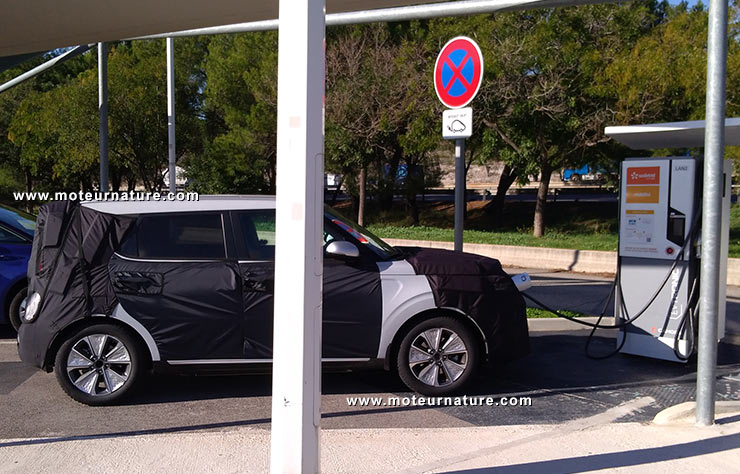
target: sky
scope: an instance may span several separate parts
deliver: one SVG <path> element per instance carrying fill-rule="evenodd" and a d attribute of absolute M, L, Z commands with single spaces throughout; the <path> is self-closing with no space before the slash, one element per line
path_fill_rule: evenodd
<path fill-rule="evenodd" d="M 681 3 L 681 1 L 679 0 L 668 0 L 669 4 L 674 5 Z M 687 2 L 689 6 L 694 6 L 697 2 L 697 0 L 688 0 Z M 709 2 L 709 0 L 705 0 L 703 1 L 704 5 L 708 6 Z"/>

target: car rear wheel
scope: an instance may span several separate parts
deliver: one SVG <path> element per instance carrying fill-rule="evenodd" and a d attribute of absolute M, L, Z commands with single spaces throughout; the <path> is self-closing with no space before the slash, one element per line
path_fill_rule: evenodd
<path fill-rule="evenodd" d="M 397 367 L 400 378 L 411 389 L 424 395 L 433 396 L 445 395 L 458 391 L 465 386 L 474 375 L 477 369 L 480 351 L 479 342 L 469 327 L 458 320 L 450 317 L 436 317 L 422 322 L 411 328 L 400 344 L 397 359 Z"/>
<path fill-rule="evenodd" d="M 96 324 L 83 329 L 64 342 L 57 353 L 55 364 L 55 372 L 60 385 L 69 396 L 78 402 L 89 405 L 106 405 L 118 403 L 130 394 L 143 372 L 142 353 L 136 340 L 125 330 L 117 326 L 106 324 Z"/>
<path fill-rule="evenodd" d="M 23 301 L 27 294 L 27 288 L 23 288 L 15 294 L 11 300 L 9 305 L 8 312 L 9 321 L 12 326 L 17 332 L 20 327 L 21 323 L 21 306 Z"/>

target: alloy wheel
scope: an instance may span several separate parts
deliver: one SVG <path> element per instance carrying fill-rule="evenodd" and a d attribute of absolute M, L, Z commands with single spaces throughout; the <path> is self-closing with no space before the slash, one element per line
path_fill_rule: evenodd
<path fill-rule="evenodd" d="M 458 380 L 468 366 L 468 350 L 462 338 L 455 332 L 446 328 L 438 327 L 424 330 L 416 336 L 409 347 L 408 364 L 412 374 L 420 381 L 426 385 L 436 387 L 443 387 L 451 384 Z"/>
<path fill-rule="evenodd" d="M 91 334 L 83 337 L 73 344 L 66 361 L 66 371 L 70 380 L 75 387 L 84 393 L 93 396 L 109 395 L 120 389 L 128 380 L 131 374 L 132 363 L 129 351 L 125 345 L 116 337 L 106 334 Z"/>

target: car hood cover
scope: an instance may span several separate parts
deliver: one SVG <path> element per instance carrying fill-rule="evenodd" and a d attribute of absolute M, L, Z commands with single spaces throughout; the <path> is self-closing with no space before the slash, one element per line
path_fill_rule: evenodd
<path fill-rule="evenodd" d="M 510 358 L 521 357 L 529 352 L 529 344 L 525 302 L 510 277 L 502 268 L 498 260 L 478 255 L 439 249 L 402 248 L 406 255 L 406 259 L 417 274 L 426 276 L 430 284 L 436 305 L 441 308 L 453 308 L 461 310 L 474 320 L 483 331 L 487 339 L 490 353 L 495 357 Z"/>

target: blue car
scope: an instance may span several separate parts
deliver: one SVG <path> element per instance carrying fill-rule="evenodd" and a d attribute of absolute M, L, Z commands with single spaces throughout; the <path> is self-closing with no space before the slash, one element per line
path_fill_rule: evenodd
<path fill-rule="evenodd" d="M 0 325 L 9 323 L 17 330 L 20 325 L 20 306 L 26 295 L 27 287 L 27 269 L 32 247 L 32 243 L 35 227 L 35 218 L 31 215 L 0 204 Z"/>

